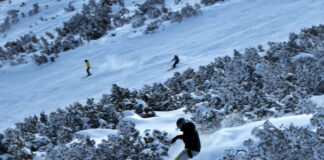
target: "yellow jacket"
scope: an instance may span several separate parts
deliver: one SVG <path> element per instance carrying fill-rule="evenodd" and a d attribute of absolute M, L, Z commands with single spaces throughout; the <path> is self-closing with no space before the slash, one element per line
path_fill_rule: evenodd
<path fill-rule="evenodd" d="M 87 68 L 90 68 L 90 63 L 88 62 L 90 61 L 86 62 Z"/>

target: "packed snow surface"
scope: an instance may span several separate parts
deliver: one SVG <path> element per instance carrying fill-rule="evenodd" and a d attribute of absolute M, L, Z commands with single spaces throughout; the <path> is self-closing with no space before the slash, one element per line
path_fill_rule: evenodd
<path fill-rule="evenodd" d="M 243 147 L 243 141 L 250 138 L 254 138 L 251 134 L 252 129 L 255 127 L 260 127 L 266 121 L 259 121 L 257 122 L 249 123 L 242 126 L 229 128 L 224 128 L 219 130 L 214 133 L 210 134 L 204 134 L 200 133 L 200 136 L 202 148 L 200 154 L 193 159 L 200 160 L 213 160 L 218 159 L 223 157 L 225 149 L 239 149 Z M 168 112 L 157 112 L 157 117 L 147 118 L 142 118 L 136 114 L 129 114 L 125 119 L 130 120 L 136 123 L 136 129 L 143 131 L 146 129 L 150 129 L 152 130 L 156 129 L 166 131 L 170 134 L 170 138 L 183 133 L 176 127 L 176 122 L 179 117 L 189 118 L 189 115 L 184 114 L 183 108 L 177 110 Z M 277 127 L 288 127 L 292 123 L 297 126 L 304 127 L 308 126 L 310 123 L 310 119 L 313 115 L 300 115 L 296 116 L 290 116 L 278 118 L 269 119 L 269 121 Z M 169 149 L 169 157 L 168 159 L 172 160 L 181 152 L 184 147 L 183 141 L 179 140 Z"/>
<path fill-rule="evenodd" d="M 259 44 L 265 45 L 269 41 L 287 41 L 290 32 L 298 32 L 302 29 L 323 23 L 324 12 L 324 0 L 271 0 L 228 0 L 222 3 L 207 7 L 202 7 L 203 15 L 187 19 L 180 23 L 167 24 L 163 29 L 152 35 L 143 35 L 138 32 L 134 33 L 130 25 L 115 30 L 116 37 L 105 36 L 96 41 L 92 41 L 79 48 L 60 54 L 56 62 L 38 66 L 33 63 L 11 67 L 7 66 L 0 68 L 0 132 L 9 127 L 13 127 L 15 123 L 21 121 L 27 116 L 38 114 L 42 111 L 48 112 L 54 111 L 58 108 L 63 108 L 77 101 L 84 103 L 86 99 L 92 97 L 99 101 L 102 94 L 110 92 L 111 85 L 115 83 L 122 87 L 140 89 L 145 84 L 151 84 L 155 82 L 162 82 L 173 75 L 175 71 L 181 72 L 190 67 L 195 69 L 200 65 L 205 65 L 212 61 L 217 56 L 232 55 L 234 49 L 241 51 L 249 47 L 255 47 Z M 222 154 L 225 148 L 230 147 L 240 146 L 244 140 L 251 137 L 250 131 L 254 127 L 262 124 L 264 122 L 255 122 L 239 127 L 222 129 L 211 135 L 201 135 L 202 145 L 202 151 L 196 159 L 214 159 Z M 175 122 L 178 117 L 183 116 L 187 117 L 190 115 L 184 115 L 181 109 L 170 112 L 160 112 L 157 117 L 142 119 L 135 114 L 129 113 L 128 119 L 135 122 L 141 131 L 158 126 L 160 130 L 166 130 L 173 136 L 181 133 L 175 129 Z M 276 125 L 291 123 L 303 126 L 308 124 L 310 115 L 302 115 L 300 116 L 286 117 L 272 120 Z M 20 22 L 8 33 L 7 38 L 0 37 L 0 44 L 20 36 L 20 31 L 26 27 L 24 22 Z M 48 29 L 53 30 L 59 22 L 53 20 L 37 26 L 35 32 L 42 34 Z M 180 64 L 175 70 L 167 71 L 171 66 L 170 61 L 176 53 L 180 58 Z M 180 141 L 171 148 L 170 155 L 170 160 L 184 147 Z M 86 74 L 84 59 L 88 59 L 92 67 L 91 71 L 93 76 L 82 79 Z M 108 134 L 104 131 L 96 131 L 92 132 L 88 131 L 84 134 Z M 41 11 L 38 16 L 48 17 L 49 12 Z M 315 101 L 323 105 L 322 98 L 318 99 L 314 98 Z M 3 10 L 3 3 L 0 7 L 0 15 L 4 14 Z M 85 1 L 75 1 L 77 5 L 81 5 Z M 54 6 L 54 2 L 47 0 L 50 6 Z M 66 20 L 66 17 L 60 17 L 60 21 Z"/>

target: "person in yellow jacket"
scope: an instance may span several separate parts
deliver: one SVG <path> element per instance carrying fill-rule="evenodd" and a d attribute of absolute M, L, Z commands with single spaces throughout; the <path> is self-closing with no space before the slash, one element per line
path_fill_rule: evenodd
<path fill-rule="evenodd" d="M 91 76 L 91 74 L 89 70 L 90 70 L 90 64 L 88 60 L 86 58 L 85 62 L 87 67 L 87 70 L 86 70 L 88 74 L 88 76 Z"/>

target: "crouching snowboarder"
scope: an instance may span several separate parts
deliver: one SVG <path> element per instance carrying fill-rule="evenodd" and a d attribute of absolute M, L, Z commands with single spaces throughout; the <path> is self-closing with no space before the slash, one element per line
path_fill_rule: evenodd
<path fill-rule="evenodd" d="M 171 144 L 172 144 L 178 139 L 182 139 L 185 145 L 185 149 L 174 159 L 177 160 L 187 160 L 196 156 L 199 154 L 201 148 L 200 139 L 197 131 L 194 124 L 192 122 L 188 122 L 183 118 L 179 118 L 177 121 L 177 127 L 184 133 L 181 135 L 179 135 L 175 137 L 171 140 Z"/>

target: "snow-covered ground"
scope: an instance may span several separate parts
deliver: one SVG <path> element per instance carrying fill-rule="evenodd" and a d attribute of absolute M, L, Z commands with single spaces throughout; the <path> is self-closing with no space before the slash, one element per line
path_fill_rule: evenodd
<path fill-rule="evenodd" d="M 260 126 L 266 121 L 259 121 L 257 122 L 249 123 L 242 126 L 229 128 L 224 128 L 219 130 L 214 133 L 206 135 L 204 134 L 200 134 L 202 149 L 199 155 L 193 159 L 200 160 L 213 160 L 217 159 L 222 158 L 226 149 L 238 149 L 243 148 L 243 141 L 244 141 L 250 138 L 255 138 L 251 134 L 252 128 Z M 158 116 L 151 118 L 142 118 L 136 114 L 128 111 L 124 114 L 128 116 L 124 119 L 130 120 L 136 123 L 136 129 L 143 131 L 149 129 L 153 130 L 155 129 L 168 131 L 170 138 L 183 133 L 178 129 L 176 129 L 176 122 L 179 117 L 189 118 L 190 116 L 183 113 L 184 108 L 182 108 L 177 110 L 168 112 L 156 112 Z M 310 125 L 310 119 L 313 115 L 299 115 L 297 116 L 290 116 L 278 118 L 269 119 L 269 121 L 277 127 L 288 127 L 292 122 L 295 126 L 306 127 Z M 107 134 L 117 134 L 111 130 L 107 129 L 92 129 L 84 131 L 78 133 L 80 134 L 89 136 L 98 143 L 103 139 L 107 139 Z M 168 160 L 172 160 L 181 152 L 184 147 L 183 141 L 179 140 L 170 147 Z"/>
<path fill-rule="evenodd" d="M 3 33 L 0 33 L 0 46 L 3 46 L 7 41 L 11 41 L 15 40 L 24 34 L 33 33 L 39 36 L 45 36 L 45 32 L 54 33 L 54 29 L 57 27 L 63 26 L 63 22 L 68 20 L 77 12 L 81 10 L 83 4 L 87 3 L 87 0 L 64 0 L 60 1 L 46 0 L 11 0 L 11 4 L 7 1 L 0 3 L 0 25 L 7 16 L 7 11 L 12 9 L 19 10 L 18 14 L 19 22 L 16 24 L 11 24 L 9 30 Z M 31 16 L 28 15 L 28 12 L 33 9 L 33 5 L 37 3 L 39 7 L 39 13 Z M 75 11 L 71 12 L 66 12 L 63 8 L 68 8 L 68 4 L 71 3 L 75 7 Z M 25 13 L 25 18 L 22 17 L 21 13 Z M 24 3 L 26 5 L 21 5 Z"/>
<path fill-rule="evenodd" d="M 38 66 L 32 63 L 11 67 L 0 68 L 0 131 L 13 126 L 15 122 L 22 121 L 26 116 L 38 114 L 42 111 L 49 112 L 69 105 L 77 101 L 84 102 L 88 98 L 94 97 L 97 101 L 103 93 L 109 93 L 111 85 L 115 83 L 122 87 L 140 89 L 145 84 L 151 84 L 155 82 L 162 82 L 173 75 L 176 70 L 180 72 L 190 67 L 195 69 L 200 65 L 209 64 L 216 56 L 232 55 L 234 49 L 241 51 L 248 47 L 255 47 L 259 44 L 263 45 L 270 41 L 287 41 L 290 32 L 298 32 L 302 29 L 323 23 L 324 9 L 324 0 L 271 0 L 229 0 L 215 5 L 202 8 L 203 15 L 187 19 L 180 23 L 169 24 L 157 33 L 150 35 L 143 35 L 138 33 L 133 33 L 133 29 L 129 25 L 114 31 L 118 35 L 114 37 L 106 36 L 96 41 L 92 41 L 79 48 L 60 54 L 60 58 L 56 59 L 56 62 Z M 202 153 L 195 159 L 214 159 L 224 153 L 224 148 L 240 146 L 245 139 L 251 137 L 250 132 L 252 128 L 261 124 L 263 122 L 256 122 L 239 127 L 231 128 L 225 128 L 207 136 L 201 134 L 202 146 Z M 181 110 L 164 113 L 160 112 L 156 118 L 142 119 L 130 113 L 128 119 L 135 121 L 138 129 L 143 130 L 156 126 L 167 131 L 173 135 L 180 134 L 175 129 L 175 122 L 178 117 L 185 116 Z M 310 115 L 300 115 L 302 116 L 286 117 L 272 120 L 276 125 L 292 123 L 303 126 L 309 124 Z M 0 38 L 0 44 L 20 36 L 20 30 L 27 27 L 24 22 L 19 22 L 13 29 L 8 32 L 6 38 Z M 62 22 L 50 20 L 39 26 L 33 32 L 42 34 L 48 30 L 52 30 Z M 174 54 L 179 55 L 180 59 L 179 67 L 172 71 L 167 71 L 171 66 L 170 62 Z M 86 75 L 84 59 L 88 59 L 93 68 L 90 70 L 94 75 L 85 79 L 80 78 Z M 177 142 L 170 150 L 171 159 L 182 149 L 181 143 Z M 39 16 L 48 16 L 55 15 L 58 13 L 50 13 L 40 10 Z M 5 5 L 0 2 L 0 15 L 6 14 L 2 10 Z M 314 100 L 323 106 L 322 97 Z M 61 21 L 66 20 L 67 15 L 62 17 Z M 54 2 L 47 1 L 53 7 Z M 80 5 L 82 1 L 74 1 Z"/>

